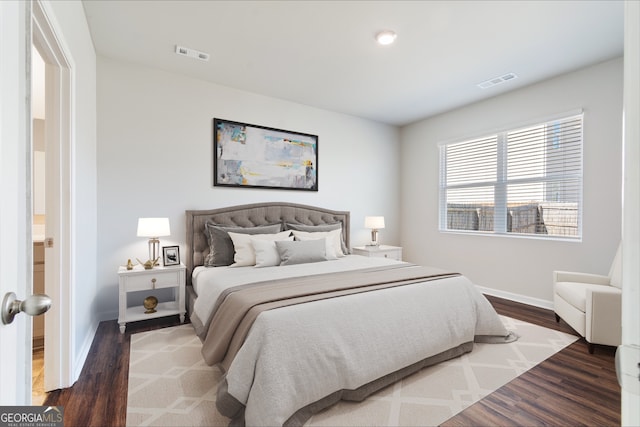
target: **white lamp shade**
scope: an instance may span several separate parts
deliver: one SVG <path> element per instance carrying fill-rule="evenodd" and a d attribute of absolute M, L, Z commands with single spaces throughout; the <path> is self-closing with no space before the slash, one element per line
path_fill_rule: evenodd
<path fill-rule="evenodd" d="M 138 222 L 137 235 L 139 237 L 153 237 L 155 238 L 170 235 L 170 226 L 168 218 L 139 218 Z"/>
<path fill-rule="evenodd" d="M 366 217 L 365 218 L 365 222 L 364 226 L 365 228 L 374 229 L 381 229 L 385 228 L 384 216 L 368 216 Z"/>

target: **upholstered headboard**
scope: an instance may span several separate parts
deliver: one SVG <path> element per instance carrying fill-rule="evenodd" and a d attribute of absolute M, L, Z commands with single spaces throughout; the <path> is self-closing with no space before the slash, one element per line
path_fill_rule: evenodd
<path fill-rule="evenodd" d="M 335 211 L 323 208 L 291 203 L 269 202 L 263 203 L 233 206 L 209 210 L 186 210 L 187 249 L 185 260 L 187 268 L 187 283 L 191 284 L 191 275 L 194 268 L 203 264 L 205 258 L 209 252 L 207 237 L 205 233 L 205 224 L 209 222 L 226 226 L 249 227 L 272 224 L 279 222 L 295 223 L 309 225 L 320 225 L 341 222 L 344 241 L 346 245 L 350 250 L 350 213 L 346 211 Z"/>

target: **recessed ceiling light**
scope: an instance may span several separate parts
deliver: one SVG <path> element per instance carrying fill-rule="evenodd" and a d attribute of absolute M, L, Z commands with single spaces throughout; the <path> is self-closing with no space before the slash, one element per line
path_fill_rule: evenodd
<path fill-rule="evenodd" d="M 393 44 L 397 37 L 397 34 L 393 31 L 389 30 L 385 30 L 380 32 L 376 35 L 376 38 L 377 42 L 381 45 L 388 45 Z"/>

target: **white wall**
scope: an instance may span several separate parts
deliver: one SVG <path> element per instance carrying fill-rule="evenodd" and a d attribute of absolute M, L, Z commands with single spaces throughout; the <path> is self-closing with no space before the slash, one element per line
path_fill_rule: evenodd
<path fill-rule="evenodd" d="M 72 101 L 71 182 L 70 192 L 72 201 L 70 209 L 73 227 L 70 231 L 72 238 L 71 244 L 73 269 L 70 273 L 71 283 L 62 283 L 61 286 L 71 286 L 74 300 L 72 318 L 74 322 L 73 348 L 71 356 L 76 366 L 81 368 L 93 337 L 98 320 L 93 308 L 97 298 L 96 277 L 96 176 L 96 56 L 81 2 L 57 1 L 46 2 L 52 13 L 53 26 L 72 64 Z"/>
<path fill-rule="evenodd" d="M 406 126 L 401 131 L 401 204 L 402 242 L 406 259 L 418 263 L 443 267 L 463 273 L 478 285 L 496 290 L 498 294 L 508 295 L 538 305 L 549 306 L 552 299 L 552 270 L 580 271 L 607 274 L 621 235 L 621 174 L 622 78 L 623 62 L 621 58 L 567 74 Z M 481 136 L 490 131 L 524 123 L 551 115 L 580 108 L 584 109 L 584 193 L 583 238 L 581 243 L 535 239 L 441 233 L 438 229 L 438 144 L 466 137 Z"/>
<path fill-rule="evenodd" d="M 147 240 L 136 237 L 137 218 L 147 216 L 170 217 L 171 237 L 161 239 L 161 246 L 179 244 L 183 255 L 185 248 L 185 210 L 214 208 L 238 204 L 272 201 L 286 201 L 351 211 L 352 245 L 365 244 L 370 235 L 363 227 L 364 215 L 385 215 L 387 227 L 381 233 L 381 239 L 388 244 L 399 243 L 399 132 L 395 127 L 285 101 L 253 94 L 103 57 L 98 57 L 98 283 L 100 290 L 97 309 L 105 319 L 117 317 L 117 267 L 126 263 L 128 258 L 147 260 Z M 212 129 L 213 117 L 319 135 L 319 192 L 213 187 Z"/>

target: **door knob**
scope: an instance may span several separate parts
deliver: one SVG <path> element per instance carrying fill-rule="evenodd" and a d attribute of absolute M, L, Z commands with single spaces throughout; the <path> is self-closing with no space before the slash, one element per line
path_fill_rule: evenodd
<path fill-rule="evenodd" d="M 51 307 L 52 301 L 49 296 L 42 294 L 35 294 L 28 297 L 23 301 L 17 300 L 15 293 L 10 292 L 5 295 L 2 303 L 1 314 L 3 324 L 10 324 L 18 313 L 23 312 L 31 316 L 36 316 L 45 313 Z"/>

